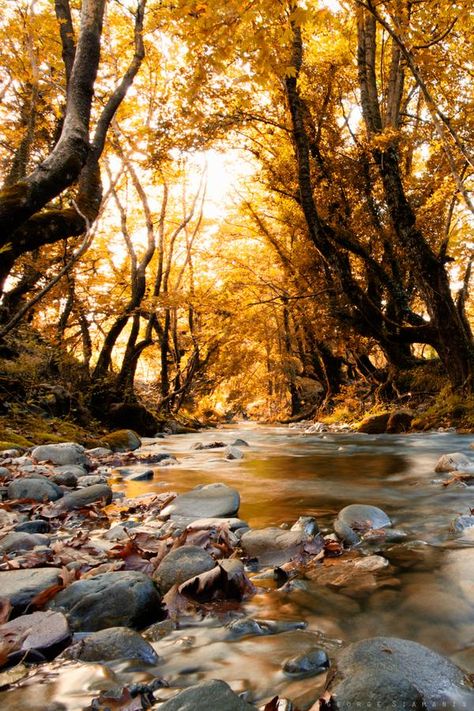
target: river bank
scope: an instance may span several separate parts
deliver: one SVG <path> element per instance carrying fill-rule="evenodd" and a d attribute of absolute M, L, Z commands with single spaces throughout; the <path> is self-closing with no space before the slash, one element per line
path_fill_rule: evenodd
<path fill-rule="evenodd" d="M 188 545 L 200 546 L 214 561 L 212 569 L 222 568 L 218 561 L 236 561 L 242 600 L 213 591 L 210 600 L 196 599 L 196 590 L 183 591 L 186 607 L 180 610 L 183 599 L 174 600 L 175 619 L 165 610 L 162 618 L 139 628 L 160 660 L 140 664 L 121 658 L 104 662 L 60 660 L 28 668 L 24 679 L 2 693 L 3 708 L 83 709 L 99 698 L 99 691 L 128 688 L 137 682 L 149 684 L 159 678 L 171 686 L 147 691 L 163 704 L 182 687 L 217 678 L 228 682 L 234 691 L 245 693 L 245 703 L 263 708 L 274 695 L 291 700 L 294 708 L 309 709 L 324 692 L 327 672 L 288 673 L 287 661 L 304 658 L 315 648 L 323 650 L 332 667 L 340 652 L 352 643 L 377 636 L 406 638 L 430 647 L 470 672 L 474 671 L 472 640 L 474 617 L 470 594 L 474 572 L 469 530 L 454 533 L 452 523 L 461 514 L 468 514 L 471 503 L 469 489 L 461 481 L 443 487 L 450 475 L 434 473 L 440 455 L 458 450 L 473 462 L 472 437 L 447 433 L 380 436 L 325 432 L 305 434 L 298 428 L 245 426 L 144 441 L 142 447 L 129 454 L 87 454 L 94 467 L 87 475 L 106 477 L 104 482 L 89 485 L 111 487 L 115 501 L 105 506 L 89 503 L 78 509 L 70 508 L 57 527 L 53 515 L 49 547 L 69 571 L 93 580 L 100 566 L 115 565 L 107 574 L 146 568 L 148 577 L 156 580 L 160 553 Z M 209 528 L 194 529 L 182 540 L 170 531 L 166 506 L 172 505 L 173 492 L 181 496 L 201 485 L 213 487 L 218 482 L 240 495 L 240 508 L 231 494 L 226 518 L 236 520 L 219 525 L 221 539 L 212 539 Z M 406 538 L 365 542 L 355 548 L 335 539 L 335 520 L 341 509 L 356 504 L 381 508 Z M 280 549 L 290 551 L 289 560 L 258 560 L 259 556 L 241 546 L 243 521 L 254 531 L 273 530 L 263 547 L 269 551 L 272 538 L 288 535 L 301 516 L 316 518 L 320 533 L 304 538 L 293 551 L 288 541 Z M 126 520 L 134 522 L 122 540 L 109 541 L 105 532 Z M 46 519 L 44 504 L 22 503 L 21 516 Z M 232 446 L 243 456 L 232 460 L 226 447 L 208 448 L 216 440 Z M 22 554 L 12 552 L 5 567 L 21 567 Z M 17 505 L 2 507 L 9 516 L 18 515 Z M 57 560 L 42 561 L 40 567 L 58 568 Z M 115 708 L 132 708 L 125 696 Z M 3 460 L 9 473 L 19 465 Z M 45 507 L 59 506 L 68 493 Z M 141 705 L 147 694 L 137 694 Z M 245 572 L 237 563 L 244 560 Z"/>

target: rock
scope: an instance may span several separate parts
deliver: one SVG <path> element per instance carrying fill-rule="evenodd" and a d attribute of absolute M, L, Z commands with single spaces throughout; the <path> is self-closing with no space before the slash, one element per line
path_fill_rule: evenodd
<path fill-rule="evenodd" d="M 61 568 L 37 568 L 33 569 L 0 571 L 0 586 L 1 596 L 9 599 L 13 607 L 21 611 L 29 605 L 34 597 L 48 588 L 58 584 Z"/>
<path fill-rule="evenodd" d="M 116 470 L 128 481 L 148 481 L 154 478 L 154 471 L 151 469 L 139 470 L 121 469 Z"/>
<path fill-rule="evenodd" d="M 307 538 L 303 531 L 299 530 L 295 531 L 288 531 L 274 527 L 270 527 L 258 530 L 251 530 L 243 534 L 241 538 L 241 546 L 245 554 L 249 558 L 257 558 L 261 565 L 272 565 L 277 566 L 287 562 L 296 557 L 301 553 L 305 542 Z"/>
<path fill-rule="evenodd" d="M 230 461 L 233 460 L 237 460 L 242 459 L 244 455 L 243 454 L 237 447 L 230 445 L 226 447 L 224 451 L 225 459 Z"/>
<path fill-rule="evenodd" d="M 35 519 L 33 520 L 25 521 L 16 525 L 14 530 L 18 532 L 22 532 L 31 534 L 40 533 L 47 533 L 52 529 L 48 521 L 41 519 Z"/>
<path fill-rule="evenodd" d="M 329 431 L 329 427 L 325 424 L 320 422 L 316 422 L 309 426 L 304 429 L 303 434 L 317 434 L 324 433 Z"/>
<path fill-rule="evenodd" d="M 108 479 L 105 475 L 99 474 L 92 474 L 88 475 L 79 477 L 77 481 L 77 485 L 81 487 L 89 487 L 91 486 L 107 484 Z"/>
<path fill-rule="evenodd" d="M 10 652 L 21 652 L 21 657 L 24 657 L 25 653 L 35 650 L 51 658 L 55 656 L 62 650 L 69 640 L 70 636 L 69 626 L 66 618 L 62 613 L 49 611 L 38 611 L 14 619 L 0 626 L 0 644 L 2 639 L 18 641 L 10 648 Z"/>
<path fill-rule="evenodd" d="M 300 516 L 296 522 L 292 526 L 290 530 L 293 531 L 302 531 L 307 536 L 311 537 L 317 535 L 319 532 L 319 527 L 315 518 L 310 516 Z"/>
<path fill-rule="evenodd" d="M 9 485 L 7 491 L 8 498 L 13 499 L 31 499 L 37 501 L 56 501 L 63 496 L 63 490 L 55 483 L 45 478 L 39 478 L 21 477 L 12 481 Z"/>
<path fill-rule="evenodd" d="M 20 450 L 16 449 L 5 449 L 0 452 L 0 457 L 3 459 L 12 458 L 16 458 L 20 456 L 21 456 Z"/>
<path fill-rule="evenodd" d="M 240 438 L 238 438 L 228 446 L 235 447 L 240 447 L 244 446 L 245 447 L 249 447 L 250 445 L 244 440 Z"/>
<path fill-rule="evenodd" d="M 307 623 L 303 621 L 284 621 L 264 620 L 249 618 L 239 618 L 227 624 L 226 627 L 232 638 L 239 638 L 245 636 L 253 636 L 272 635 L 295 630 L 302 630 L 307 627 Z"/>
<path fill-rule="evenodd" d="M 377 555 L 371 555 L 353 559 L 346 559 L 342 558 L 331 565 L 322 565 L 313 567 L 306 571 L 306 576 L 320 585 L 324 585 L 343 594 L 355 599 L 364 598 L 376 590 L 380 586 L 376 574 L 383 571 L 390 565 L 384 557 Z"/>
<path fill-rule="evenodd" d="M 108 540 L 121 540 L 128 539 L 130 535 L 127 530 L 140 526 L 140 522 L 135 520 L 130 520 L 128 521 L 124 521 L 119 524 L 115 525 L 106 532 L 103 537 Z"/>
<path fill-rule="evenodd" d="M 104 447 L 97 447 L 90 449 L 86 450 L 87 455 L 94 458 L 100 458 L 107 457 L 112 454 L 112 450 L 108 448 Z"/>
<path fill-rule="evenodd" d="M 137 433 L 129 429 L 125 429 L 121 430 L 117 430 L 110 433 L 104 438 L 106 443 L 113 452 L 123 452 L 136 450 L 141 447 L 141 441 Z"/>
<path fill-rule="evenodd" d="M 351 644 L 341 653 L 337 661 L 337 672 L 330 681 L 328 690 L 334 697 L 335 707 L 340 711 L 353 711 L 355 699 L 361 709 L 380 708 L 401 711 L 412 711 L 416 709 L 430 711 L 437 711 L 442 708 L 460 709 L 474 708 L 474 692 L 468 686 L 466 678 L 462 671 L 450 661 L 421 644 L 403 639 L 378 637 Z"/>
<path fill-rule="evenodd" d="M 408 432 L 414 417 L 413 412 L 400 410 L 391 413 L 387 423 L 386 432 L 394 434 Z"/>
<path fill-rule="evenodd" d="M 198 442 L 194 444 L 191 448 L 193 450 L 204 450 L 220 448 L 225 448 L 226 446 L 225 442 L 219 441 L 212 441 L 214 442 L 206 443 Z"/>
<path fill-rule="evenodd" d="M 152 580 L 143 573 L 135 571 L 117 571 L 97 575 L 90 578 L 78 580 L 65 589 L 59 592 L 48 605 L 49 609 L 62 611 L 68 618 L 72 631 L 96 631 L 109 627 L 121 626 L 139 628 L 163 618 L 160 595 Z"/>
<path fill-rule="evenodd" d="M 329 667 L 329 659 L 327 654 L 322 648 L 316 648 L 305 653 L 286 660 L 282 667 L 284 672 L 289 675 L 295 677 L 304 677 L 325 672 Z"/>
<path fill-rule="evenodd" d="M 112 489 L 108 486 L 104 484 L 96 484 L 91 486 L 74 491 L 67 494 L 55 505 L 59 511 L 78 509 L 91 504 L 104 500 L 108 505 L 112 500 Z"/>
<path fill-rule="evenodd" d="M 34 534 L 23 532 L 12 531 L 0 540 L 0 553 L 5 554 L 26 550 L 30 550 L 37 546 L 49 545 L 49 538 L 41 534 Z"/>
<path fill-rule="evenodd" d="M 70 473 L 74 474 L 77 478 L 88 474 L 88 470 L 86 466 L 82 465 L 63 465 L 55 467 L 54 471 L 60 473 Z"/>
<path fill-rule="evenodd" d="M 161 711 L 255 711 L 256 707 L 247 703 L 238 697 L 224 681 L 216 680 L 209 680 L 190 687 L 180 692 L 174 697 L 159 706 Z"/>
<path fill-rule="evenodd" d="M 76 443 L 61 443 L 57 444 L 42 445 L 35 447 L 32 451 L 31 456 L 36 462 L 47 461 L 57 465 L 87 465 L 87 458 L 84 447 Z"/>
<path fill-rule="evenodd" d="M 442 473 L 440 472 L 461 471 L 467 471 L 473 464 L 472 462 L 465 454 L 458 452 L 442 455 L 439 459 L 435 467 L 435 472 Z"/>
<path fill-rule="evenodd" d="M 474 527 L 474 515 L 459 515 L 452 523 L 452 527 L 453 531 L 458 532 L 462 532 L 469 528 Z"/>
<path fill-rule="evenodd" d="M 383 510 L 375 506 L 359 504 L 354 504 L 346 507 L 341 510 L 334 522 L 334 529 L 340 539 L 349 544 L 354 545 L 360 542 L 363 535 L 373 529 L 384 529 L 392 525 L 391 520 Z"/>
<path fill-rule="evenodd" d="M 240 497 L 238 492 L 224 484 L 220 483 L 201 485 L 186 493 L 176 497 L 173 502 L 163 509 L 160 516 L 187 516 L 195 519 L 211 517 L 225 517 L 232 516 L 237 513 L 240 503 Z"/>
<path fill-rule="evenodd" d="M 69 470 L 65 471 L 61 471 L 54 473 L 51 477 L 51 481 L 58 485 L 65 486 L 71 488 L 76 488 L 78 481 L 78 476 L 72 471 Z"/>
<path fill-rule="evenodd" d="M 10 471 L 8 468 L 1 466 L 0 467 L 0 479 L 3 479 L 10 476 Z"/>
<path fill-rule="evenodd" d="M 160 564 L 155 574 L 154 578 L 163 596 L 174 584 L 180 584 L 194 577 L 215 567 L 216 563 L 212 557 L 200 547 L 191 545 L 185 545 L 173 550 L 167 554 Z"/>
<path fill-rule="evenodd" d="M 389 420 L 392 414 L 387 412 L 377 415 L 370 416 L 364 419 L 357 429 L 357 431 L 361 433 L 372 434 L 381 434 L 386 432 Z"/>
<path fill-rule="evenodd" d="M 65 654 L 67 658 L 90 662 L 108 661 L 118 659 L 134 659 L 146 664 L 158 664 L 159 658 L 151 644 L 135 631 L 124 627 L 109 627 L 89 635 L 70 647 Z"/>

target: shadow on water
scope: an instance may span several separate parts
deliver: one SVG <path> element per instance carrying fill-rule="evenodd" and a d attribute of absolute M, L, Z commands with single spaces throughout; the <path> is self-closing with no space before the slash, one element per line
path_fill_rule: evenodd
<path fill-rule="evenodd" d="M 277 620 L 305 620 L 307 629 L 266 637 L 227 641 L 216 621 L 204 620 L 172 633 L 154 645 L 163 661 L 156 671 L 174 686 L 185 686 L 208 677 L 226 679 L 236 691 L 249 690 L 255 699 L 264 699 L 278 693 L 291 698 L 304 710 L 318 696 L 325 676 L 295 681 L 284 676 L 280 666 L 285 659 L 307 650 L 322 638 L 344 643 L 377 635 L 391 635 L 415 640 L 451 657 L 474 672 L 474 537 L 455 538 L 449 527 L 456 514 L 468 513 L 474 501 L 470 488 L 459 486 L 443 487 L 433 467 L 441 454 L 458 451 L 474 455 L 469 448 L 474 438 L 450 433 L 370 436 L 351 434 L 305 436 L 295 429 L 244 425 L 189 435 L 171 436 L 145 446 L 148 451 L 167 451 L 177 456 L 178 466 L 156 468 L 153 481 L 120 483 L 115 486 L 131 497 L 145 492 L 173 490 L 179 493 L 198 485 L 221 481 L 240 490 L 241 499 L 240 515 L 253 527 L 290 524 L 301 515 L 315 515 L 322 529 L 330 532 L 335 514 L 343 507 L 352 503 L 369 503 L 385 509 L 397 526 L 406 530 L 411 547 L 392 546 L 382 551 L 392 564 L 384 582 L 365 595 L 348 588 L 342 592 L 301 577 L 287 591 L 262 588 L 246 607 L 248 615 Z M 123 680 L 147 680 L 151 672 L 130 672 L 125 666 L 108 671 L 102 665 L 90 664 L 86 683 L 83 665 L 72 665 L 52 683 L 41 686 L 51 706 L 35 706 L 31 688 L 9 692 L 7 708 L 53 708 L 53 698 L 70 711 L 79 711 L 95 689 L 107 687 Z M 222 450 L 192 450 L 193 443 L 222 440 L 230 444 L 237 436 L 249 442 L 242 460 L 225 462 Z"/>

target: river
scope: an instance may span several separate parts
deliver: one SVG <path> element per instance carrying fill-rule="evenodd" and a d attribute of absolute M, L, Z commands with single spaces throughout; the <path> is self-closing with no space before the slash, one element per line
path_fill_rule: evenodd
<path fill-rule="evenodd" d="M 271 583 L 253 581 L 262 587 L 244 608 L 251 617 L 307 623 L 306 630 L 293 630 L 270 636 L 226 640 L 221 624 L 214 619 L 195 620 L 153 644 L 163 661 L 158 672 L 174 686 L 187 685 L 206 678 L 219 678 L 228 681 L 236 692 L 247 690 L 258 704 L 276 694 L 290 698 L 303 709 L 307 708 L 325 681 L 320 677 L 292 680 L 281 671 L 282 661 L 308 649 L 319 639 L 335 650 L 339 645 L 377 635 L 404 637 L 424 644 L 456 661 L 469 672 L 474 672 L 474 535 L 452 533 L 450 526 L 456 515 L 469 513 L 474 501 L 470 488 L 458 484 L 443 488 L 441 481 L 448 476 L 433 472 L 438 458 L 444 453 L 463 452 L 474 459 L 473 436 L 449 432 L 400 435 L 366 435 L 351 433 L 306 435 L 296 428 L 244 424 L 195 434 L 167 436 L 164 440 L 145 445 L 145 450 L 167 451 L 178 457 L 179 465 L 159 468 L 153 481 L 121 483 L 118 487 L 131 497 L 144 492 L 173 490 L 182 493 L 197 485 L 220 481 L 236 488 L 241 496 L 240 516 L 254 528 L 291 524 L 301 515 L 315 516 L 323 533 L 331 532 L 333 519 L 340 509 L 351 503 L 373 504 L 385 510 L 397 528 L 406 530 L 411 547 L 389 546 L 385 553 L 393 566 L 388 580 L 368 595 L 341 593 L 302 578 L 284 590 L 272 589 Z M 3 709 L 61 709 L 78 711 L 97 689 L 106 688 L 113 681 L 149 680 L 146 672 L 123 664 L 107 668 L 97 664 L 75 665 L 62 672 L 56 668 L 50 681 L 3 694 Z M 248 441 L 243 460 L 225 461 L 220 450 L 192 450 L 193 443 L 217 440 L 231 442 L 238 437 Z"/>

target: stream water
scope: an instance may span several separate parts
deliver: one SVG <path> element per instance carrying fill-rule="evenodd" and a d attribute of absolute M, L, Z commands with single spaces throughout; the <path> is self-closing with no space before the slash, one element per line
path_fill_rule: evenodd
<path fill-rule="evenodd" d="M 447 433 L 372 436 L 352 433 L 305 435 L 298 429 L 244 425 L 189 435 L 170 436 L 144 448 L 174 453 L 180 464 L 156 470 L 154 481 L 121 483 L 119 488 L 131 497 L 149 491 L 186 491 L 197 485 L 221 481 L 239 490 L 242 502 L 239 514 L 253 528 L 293 523 L 300 515 L 315 515 L 321 529 L 330 532 L 336 512 L 350 503 L 373 504 L 385 510 L 398 528 L 404 528 L 412 545 L 402 553 L 386 553 L 394 567 L 388 581 L 369 595 L 359 596 L 333 591 L 310 580 L 299 580 L 286 592 L 264 585 L 244 608 L 249 616 L 283 621 L 306 621 L 307 629 L 229 641 L 216 620 L 206 619 L 175 631 L 154 645 L 163 661 L 156 671 L 173 686 L 186 686 L 208 678 L 226 679 L 237 693 L 246 690 L 258 705 L 276 694 L 289 698 L 302 709 L 308 708 L 324 685 L 321 676 L 292 681 L 280 670 L 283 660 L 310 649 L 318 638 L 334 649 L 340 644 L 382 634 L 416 640 L 453 659 L 469 672 L 474 672 L 474 535 L 451 533 L 450 524 L 458 514 L 466 514 L 474 504 L 472 489 L 460 485 L 442 486 L 443 475 L 433 473 L 439 455 L 459 451 L 474 456 L 471 446 L 474 436 Z M 0 695 L 2 709 L 63 709 L 79 711 L 98 690 L 120 682 L 147 681 L 154 675 L 126 665 L 72 664 L 62 670 L 56 669 L 51 679 Z M 220 439 L 230 443 L 238 436 L 250 443 L 242 460 L 225 462 L 222 450 L 192 450 L 192 444 Z"/>

